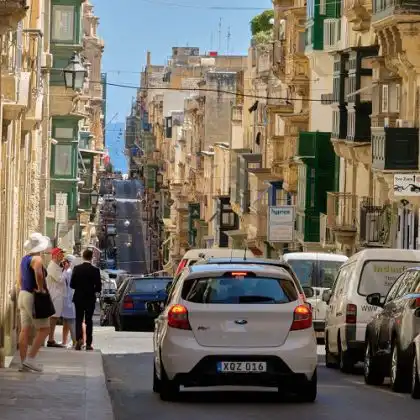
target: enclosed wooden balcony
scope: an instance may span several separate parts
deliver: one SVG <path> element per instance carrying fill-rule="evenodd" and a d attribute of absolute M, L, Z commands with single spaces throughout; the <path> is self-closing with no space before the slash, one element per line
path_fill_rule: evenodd
<path fill-rule="evenodd" d="M 351 193 L 339 192 L 327 192 L 327 225 L 335 234 L 338 241 L 343 242 L 347 240 L 354 240 L 357 232 L 357 219 L 358 201 L 357 196 Z"/>
<path fill-rule="evenodd" d="M 418 170 L 419 136 L 419 128 L 389 127 L 372 127 L 372 169 L 383 171 L 384 170 Z"/>
<path fill-rule="evenodd" d="M 410 21 L 412 18 L 418 21 L 418 17 L 420 14 L 420 4 L 418 1 L 410 0 L 373 0 L 372 15 L 372 21 L 375 23 L 379 21 L 384 20 L 388 18 L 396 18 L 400 15 L 403 15 L 405 21 Z"/>

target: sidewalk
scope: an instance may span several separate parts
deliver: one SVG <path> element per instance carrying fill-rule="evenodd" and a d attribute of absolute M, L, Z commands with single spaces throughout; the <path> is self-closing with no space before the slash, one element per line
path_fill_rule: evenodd
<path fill-rule="evenodd" d="M 87 352 L 77 352 L 72 350 L 43 348 L 39 355 L 38 361 L 44 365 L 44 373 L 18 372 L 18 355 L 16 355 L 12 363 L 8 369 L 0 369 L 0 420 L 12 420 L 29 418 L 33 420 L 86 420 L 90 418 L 95 418 L 99 420 L 113 420 L 112 408 L 106 385 L 102 362 L 102 356 L 99 351 Z"/>

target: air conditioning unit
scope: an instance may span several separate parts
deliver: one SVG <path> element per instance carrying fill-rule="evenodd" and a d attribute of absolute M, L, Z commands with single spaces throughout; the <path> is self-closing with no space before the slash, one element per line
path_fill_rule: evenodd
<path fill-rule="evenodd" d="M 401 119 L 397 119 L 396 122 L 396 126 L 399 128 L 413 128 L 413 123 L 410 121 Z"/>

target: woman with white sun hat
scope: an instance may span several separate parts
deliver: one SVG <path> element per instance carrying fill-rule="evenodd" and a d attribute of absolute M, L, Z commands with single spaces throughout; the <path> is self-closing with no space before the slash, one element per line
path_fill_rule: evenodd
<path fill-rule="evenodd" d="M 34 303 L 34 293 L 46 291 L 46 273 L 41 254 L 49 250 L 51 246 L 49 238 L 39 233 L 32 233 L 28 239 L 24 244 L 26 254 L 21 260 L 18 278 L 19 293 L 18 300 L 18 306 L 20 313 L 21 329 L 19 337 L 19 349 L 21 361 L 21 369 L 42 372 L 42 366 L 36 363 L 35 359 L 40 349 L 49 333 L 50 325 L 50 318 L 38 319 L 34 319 L 33 313 Z M 30 333 L 33 325 L 37 331 L 28 355 L 28 345 Z"/>

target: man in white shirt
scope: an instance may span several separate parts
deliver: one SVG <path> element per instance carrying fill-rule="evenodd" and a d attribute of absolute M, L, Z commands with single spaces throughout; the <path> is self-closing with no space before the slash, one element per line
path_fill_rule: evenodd
<path fill-rule="evenodd" d="M 58 321 L 62 315 L 63 309 L 65 289 L 65 282 L 63 276 L 63 269 L 61 263 L 64 258 L 64 251 L 60 248 L 54 248 L 51 252 L 52 259 L 47 268 L 47 279 L 46 277 L 47 287 L 49 292 L 56 312 L 50 319 L 50 333 L 48 338 L 47 347 L 64 347 L 55 341 L 55 329 Z"/>

